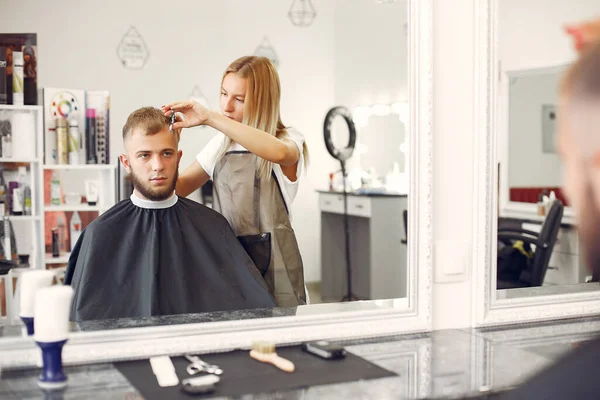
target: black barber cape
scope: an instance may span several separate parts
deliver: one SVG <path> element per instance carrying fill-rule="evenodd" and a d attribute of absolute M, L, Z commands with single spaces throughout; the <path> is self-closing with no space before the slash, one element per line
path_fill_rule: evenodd
<path fill-rule="evenodd" d="M 600 399 L 600 380 L 599 376 L 600 364 L 600 338 L 596 338 L 579 346 L 561 357 L 554 363 L 525 382 L 517 388 L 499 396 L 497 400 L 527 400 L 531 399 L 550 400 L 563 400 L 567 399 L 580 400 Z"/>
<path fill-rule="evenodd" d="M 262 277 L 241 245 L 225 218 L 214 210 L 193 201 L 175 196 L 162 202 L 148 202 L 134 196 L 113 206 L 85 228 L 75 246 L 69 260 L 64 283 L 74 288 L 70 319 L 75 321 L 191 313 L 258 308 L 273 308 L 275 304 Z"/>

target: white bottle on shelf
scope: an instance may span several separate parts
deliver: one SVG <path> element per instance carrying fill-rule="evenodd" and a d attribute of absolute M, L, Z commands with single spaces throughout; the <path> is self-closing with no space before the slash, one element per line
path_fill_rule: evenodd
<path fill-rule="evenodd" d="M 68 125 L 68 156 L 69 164 L 74 165 L 78 165 L 79 163 L 80 141 L 80 137 L 77 118 L 70 118 Z"/>
<path fill-rule="evenodd" d="M 51 204 L 54 205 L 59 205 L 61 204 L 61 200 L 60 179 L 59 179 L 57 170 L 54 170 L 52 175 L 51 186 Z"/>
<path fill-rule="evenodd" d="M 17 105 L 21 106 L 24 105 L 24 57 L 23 52 L 14 51 L 13 53 L 13 105 Z"/>
<path fill-rule="evenodd" d="M 28 216 L 32 215 L 32 206 L 31 189 L 29 185 L 26 185 L 23 191 L 24 205 L 24 215 L 28 215 Z"/>
<path fill-rule="evenodd" d="M 71 217 L 70 226 L 70 250 L 72 251 L 80 236 L 82 231 L 82 222 L 79 215 L 76 210 Z"/>
<path fill-rule="evenodd" d="M 3 133 L 1 140 L 2 152 L 2 157 L 5 158 L 11 158 L 12 156 L 12 125 L 8 124 L 8 128 L 7 129 L 5 128 L 7 131 Z"/>

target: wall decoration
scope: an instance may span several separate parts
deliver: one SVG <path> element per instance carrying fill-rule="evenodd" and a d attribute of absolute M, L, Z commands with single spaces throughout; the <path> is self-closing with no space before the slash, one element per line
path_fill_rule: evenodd
<path fill-rule="evenodd" d="M 291 20 L 292 24 L 298 27 L 307 27 L 311 25 L 314 21 L 316 17 L 316 12 L 310 0 L 294 0 L 288 12 L 288 16 Z"/>
<path fill-rule="evenodd" d="M 193 88 L 189 97 L 199 103 L 208 108 L 210 108 L 208 102 L 208 101 L 200 89 L 199 85 L 195 85 Z"/>
<path fill-rule="evenodd" d="M 123 37 L 117 48 L 117 54 L 123 66 L 129 69 L 143 69 L 149 57 L 149 50 L 142 37 L 135 27 L 132 26 Z"/>
<path fill-rule="evenodd" d="M 358 129 L 367 125 L 370 115 L 386 116 L 391 114 L 398 115 L 399 120 L 405 125 L 407 125 L 409 121 L 409 111 L 407 102 L 393 102 L 395 103 L 387 104 L 361 105 L 354 108 L 352 114 L 353 121 Z"/>
<path fill-rule="evenodd" d="M 543 153 L 556 153 L 555 145 L 556 135 L 556 106 L 552 104 L 543 104 L 542 107 L 542 149 Z"/>
<path fill-rule="evenodd" d="M 279 67 L 279 59 L 276 52 L 274 48 L 271 44 L 267 36 L 265 36 L 255 50 L 253 54 L 257 56 L 260 56 L 268 58 L 274 63 L 277 68 Z"/>
<path fill-rule="evenodd" d="M 53 118 L 62 118 L 67 119 L 80 111 L 82 107 L 79 103 L 77 97 L 68 91 L 56 91 L 52 97 L 50 104 L 50 113 Z"/>

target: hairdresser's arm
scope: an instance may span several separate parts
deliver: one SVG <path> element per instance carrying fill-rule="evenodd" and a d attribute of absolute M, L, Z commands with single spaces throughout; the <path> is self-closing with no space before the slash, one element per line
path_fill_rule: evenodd
<path fill-rule="evenodd" d="M 266 160 L 285 166 L 293 166 L 298 162 L 300 154 L 296 144 L 291 140 L 287 138 L 279 139 L 263 131 L 235 121 L 205 107 L 194 101 L 185 101 L 170 104 L 162 107 L 163 111 L 166 115 L 170 115 L 172 111 L 180 112 L 185 115 L 185 120 L 176 122 L 173 126 L 175 129 L 186 128 L 202 125 L 208 125 L 216 129 L 244 147 L 252 153 Z"/>
<path fill-rule="evenodd" d="M 298 161 L 299 157 L 299 153 L 297 145 L 291 140 L 287 138 L 280 139 L 263 131 L 238 122 L 213 111 L 209 111 L 208 116 L 207 124 L 226 135 L 252 153 L 266 160 L 285 166 L 295 165 Z"/>
<path fill-rule="evenodd" d="M 179 175 L 176 186 L 176 194 L 181 197 L 187 197 L 193 192 L 198 189 L 206 183 L 210 178 L 209 176 L 201 166 L 196 159 L 189 167 L 187 167 L 183 173 Z"/>

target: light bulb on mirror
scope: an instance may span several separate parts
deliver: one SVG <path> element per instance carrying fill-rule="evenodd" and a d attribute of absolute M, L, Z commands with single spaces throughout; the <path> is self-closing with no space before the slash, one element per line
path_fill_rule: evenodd
<path fill-rule="evenodd" d="M 359 129 L 365 127 L 368 123 L 369 118 L 371 114 L 371 108 L 364 106 L 358 106 L 353 109 L 352 118 L 355 125 Z"/>
<path fill-rule="evenodd" d="M 377 104 L 372 107 L 372 114 L 379 116 L 386 116 L 390 114 L 391 112 L 391 108 L 389 105 L 385 104 Z"/>
<path fill-rule="evenodd" d="M 409 114 L 409 112 L 408 103 L 400 102 L 396 102 L 391 105 L 392 112 L 398 116 L 401 122 L 405 124 L 405 125 L 408 124 Z"/>

